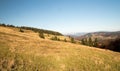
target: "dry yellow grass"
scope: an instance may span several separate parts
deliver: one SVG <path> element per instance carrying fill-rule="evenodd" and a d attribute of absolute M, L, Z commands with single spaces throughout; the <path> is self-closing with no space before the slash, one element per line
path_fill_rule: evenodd
<path fill-rule="evenodd" d="M 33 31 L 25 30 L 24 31 L 26 32 L 22 33 L 21 31 L 20 33 L 18 28 L 2 27 L 0 27 L 0 48 L 1 53 L 7 53 L 8 51 L 8 55 L 4 56 L 3 54 L 3 58 L 1 55 L 0 61 L 1 65 L 0 70 L 10 70 L 12 69 L 18 71 L 57 71 L 119 71 L 120 69 L 120 53 L 111 51 L 109 50 L 105 50 L 92 47 L 85 46 L 77 44 L 73 44 L 68 42 L 56 41 L 49 40 L 49 38 L 53 36 L 53 35 L 44 34 L 46 38 L 47 39 L 44 39 L 40 38 L 38 33 L 34 33 Z M 9 62 L 6 64 L 6 68 L 3 66 L 5 57 L 6 58 L 9 58 L 5 60 Z M 69 37 L 59 36 L 58 37 L 63 40 L 65 38 L 69 40 Z M 2 49 L 2 46 L 6 47 L 7 51 L 4 49 Z M 9 54 L 11 54 L 12 57 L 9 57 Z M 20 64 L 22 65 L 19 65 Z"/>

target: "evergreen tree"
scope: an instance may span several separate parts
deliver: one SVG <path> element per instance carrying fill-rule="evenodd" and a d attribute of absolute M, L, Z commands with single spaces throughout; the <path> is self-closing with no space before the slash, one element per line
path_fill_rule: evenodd
<path fill-rule="evenodd" d="M 81 42 L 84 46 L 85 44 L 85 42 L 83 38 L 81 41 Z"/>
<path fill-rule="evenodd" d="M 88 42 L 86 37 L 84 40 L 84 44 L 87 45 L 88 45 Z"/>
<path fill-rule="evenodd" d="M 94 43 L 94 47 L 97 47 L 98 45 L 98 40 L 99 39 L 95 38 Z"/>
<path fill-rule="evenodd" d="M 55 35 L 54 40 L 58 40 L 57 35 L 56 37 Z"/>
<path fill-rule="evenodd" d="M 71 43 L 75 43 L 74 38 L 71 37 Z"/>
<path fill-rule="evenodd" d="M 91 37 L 89 37 L 88 44 L 88 46 L 93 46 Z"/>

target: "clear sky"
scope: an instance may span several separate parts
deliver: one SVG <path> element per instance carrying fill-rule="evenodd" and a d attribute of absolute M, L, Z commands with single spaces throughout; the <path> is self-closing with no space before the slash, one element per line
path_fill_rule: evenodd
<path fill-rule="evenodd" d="M 1 23 L 12 24 L 18 26 L 26 26 L 35 27 L 39 28 L 52 30 L 57 31 L 62 33 L 81 32 L 86 32 L 105 31 L 120 31 L 120 0 L 0 0 L 0 21 Z"/>

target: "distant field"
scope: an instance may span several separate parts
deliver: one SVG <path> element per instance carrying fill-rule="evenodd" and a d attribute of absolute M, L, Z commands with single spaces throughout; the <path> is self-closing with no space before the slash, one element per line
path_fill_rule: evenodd
<path fill-rule="evenodd" d="M 57 41 L 53 41 L 48 38 L 51 38 L 46 35 L 46 39 L 43 39 L 39 37 L 38 33 L 34 33 L 33 31 L 25 30 L 24 29 L 25 33 L 19 32 L 19 29 L 15 28 L 4 27 L 0 27 L 0 71 L 120 71 L 120 53 L 111 51 L 109 50 L 105 50 L 92 47 L 85 46 L 78 44 L 74 44 L 69 42 Z M 71 40 L 67 37 L 61 36 L 58 37 L 62 39 L 66 38 L 69 40 Z M 52 36 L 54 35 L 49 35 Z"/>

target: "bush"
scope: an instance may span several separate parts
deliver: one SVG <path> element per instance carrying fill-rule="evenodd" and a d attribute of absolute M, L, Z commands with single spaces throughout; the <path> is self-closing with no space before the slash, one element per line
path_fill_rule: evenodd
<path fill-rule="evenodd" d="M 58 41 L 60 41 L 60 38 L 57 38 Z"/>
<path fill-rule="evenodd" d="M 71 37 L 71 43 L 75 43 L 74 38 Z"/>
<path fill-rule="evenodd" d="M 45 39 L 44 34 L 43 33 L 39 33 L 39 37 Z"/>
<path fill-rule="evenodd" d="M 68 42 L 67 41 L 65 37 L 64 42 Z"/>
<path fill-rule="evenodd" d="M 61 39 L 56 36 L 52 37 L 51 40 L 52 40 L 61 41 L 59 40 Z"/>
<path fill-rule="evenodd" d="M 19 32 L 20 31 L 21 32 L 25 32 L 20 28 Z"/>

